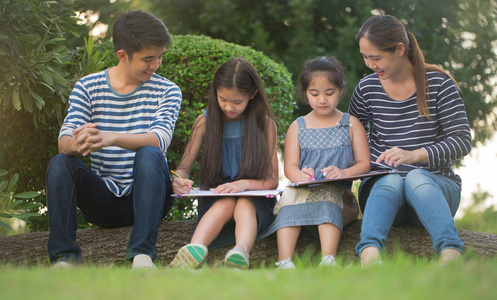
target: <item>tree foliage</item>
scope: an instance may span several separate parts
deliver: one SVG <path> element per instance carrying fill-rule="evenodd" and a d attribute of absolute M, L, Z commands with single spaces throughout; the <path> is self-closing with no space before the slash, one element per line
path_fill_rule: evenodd
<path fill-rule="evenodd" d="M 450 71 L 461 86 L 461 96 L 465 103 L 471 127 L 474 133 L 474 142 L 484 142 L 494 134 L 497 128 L 495 108 L 497 104 L 495 85 L 495 75 L 497 71 L 497 57 L 496 53 L 497 39 L 497 1 L 493 0 L 480 1 L 455 0 L 433 1 L 426 0 L 410 1 L 383 0 L 381 1 L 373 1 L 378 12 L 396 15 L 417 38 L 428 62 L 438 64 Z"/>
<path fill-rule="evenodd" d="M 306 59 L 322 55 L 333 55 L 342 61 L 347 72 L 348 87 L 339 108 L 346 110 L 353 89 L 361 77 L 371 72 L 364 65 L 354 38 L 361 24 L 373 14 L 391 14 L 400 19 L 417 38 L 424 52 L 427 62 L 441 65 L 450 71 L 460 83 L 462 97 L 466 105 L 469 120 L 474 133 L 475 144 L 486 140 L 497 130 L 494 74 L 497 70 L 495 47 L 497 43 L 497 30 L 496 26 L 497 4 L 496 0 L 435 0 L 294 0 L 254 1 L 232 0 L 148 0 L 152 12 L 163 19 L 171 31 L 176 34 L 203 34 L 243 45 L 250 45 L 276 60 L 285 64 L 294 76 L 300 72 L 301 66 Z"/>
<path fill-rule="evenodd" d="M 55 117 L 61 120 L 67 101 L 69 83 L 68 79 L 67 65 L 71 60 L 68 49 L 64 43 L 66 35 L 72 33 L 76 34 L 76 21 L 73 10 L 74 0 L 50 1 L 26 0 L 3 0 L 0 5 L 0 111 L 12 109 L 31 113 L 35 122 L 42 121 Z"/>

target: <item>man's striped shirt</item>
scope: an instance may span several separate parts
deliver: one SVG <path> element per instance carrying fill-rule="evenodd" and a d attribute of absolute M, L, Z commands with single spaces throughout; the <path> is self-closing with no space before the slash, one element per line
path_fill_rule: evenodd
<path fill-rule="evenodd" d="M 147 81 L 142 83 L 132 92 L 128 94 L 117 94 L 109 84 L 108 70 L 86 76 L 77 82 L 69 98 L 69 105 L 68 112 L 59 134 L 59 139 L 65 135 L 71 136 L 74 129 L 89 122 L 97 124 L 97 128 L 102 131 L 135 134 L 152 132 L 156 134 L 160 149 L 166 159 L 167 149 L 171 141 L 176 121 L 180 110 L 182 95 L 177 85 L 167 79 L 155 74 Z M 91 153 L 91 162 L 92 168 L 105 182 L 108 188 L 117 196 L 127 195 L 131 191 L 134 157 L 136 152 L 112 146 Z"/>
<path fill-rule="evenodd" d="M 351 100 L 349 108 L 350 114 L 357 117 L 364 125 L 368 133 L 371 152 L 372 170 L 384 170 L 393 168 L 381 162 L 376 164 L 376 159 L 386 150 L 395 147 L 410 151 L 422 148 L 428 153 L 428 164 L 401 165 L 397 168 L 401 176 L 405 176 L 410 170 L 417 168 L 423 168 L 435 174 L 443 175 L 452 179 L 460 186 L 461 182 L 459 176 L 453 172 L 451 162 L 461 158 L 471 151 L 471 134 L 464 105 L 461 99 L 455 84 L 447 75 L 437 72 L 428 72 L 429 95 L 427 94 L 428 100 L 429 118 L 421 117 L 417 109 L 416 94 L 403 101 L 396 101 L 387 96 L 376 73 L 370 75 L 362 79 L 356 87 Z"/>

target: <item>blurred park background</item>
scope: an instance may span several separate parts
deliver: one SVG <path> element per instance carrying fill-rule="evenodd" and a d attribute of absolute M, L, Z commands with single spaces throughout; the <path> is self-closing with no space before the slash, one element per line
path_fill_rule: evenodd
<path fill-rule="evenodd" d="M 116 63 L 110 40 L 111 25 L 122 10 L 141 9 L 152 13 L 164 21 L 173 36 L 173 44 L 157 73 L 178 83 L 184 94 L 184 103 L 168 158 L 172 167 L 178 162 L 188 138 L 193 118 L 204 108 L 208 86 L 216 67 L 230 57 L 243 56 L 253 63 L 262 75 L 277 119 L 280 142 L 284 146 L 284 133 L 292 120 L 308 111 L 307 107 L 300 104 L 294 90 L 296 78 L 304 61 L 316 56 L 333 55 L 343 62 L 347 75 L 347 88 L 339 107 L 346 112 L 352 91 L 360 78 L 370 73 L 364 64 L 354 37 L 363 21 L 376 14 L 391 14 L 400 19 L 417 38 L 427 61 L 444 67 L 458 80 L 472 130 L 474 149 L 470 155 L 457 163 L 457 169 L 463 180 L 463 197 L 456 221 L 457 227 L 477 231 L 497 233 L 497 184 L 492 183 L 497 165 L 496 115 L 497 23 L 497 0 L 278 0 L 65 0 L 53 1 L 31 0 L 0 0 L 0 171 L 0 197 L 0 226 L 0 235 L 9 235 L 22 232 L 47 230 L 44 186 L 45 174 L 49 159 L 57 153 L 57 134 L 67 108 L 67 99 L 77 78 L 110 67 Z M 169 219 L 174 220 L 196 217 L 191 201 L 178 202 Z M 33 199 L 33 194 L 20 194 L 26 190 L 41 194 Z M 29 225 L 15 221 L 29 218 Z M 80 227 L 92 226 L 81 219 Z M 41 217 L 31 218 L 39 212 Z"/>

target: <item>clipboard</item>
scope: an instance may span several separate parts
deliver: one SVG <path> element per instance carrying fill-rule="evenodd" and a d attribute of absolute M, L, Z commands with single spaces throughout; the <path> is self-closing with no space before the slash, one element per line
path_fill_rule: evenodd
<path fill-rule="evenodd" d="M 209 190 L 201 190 L 197 188 L 195 190 L 191 189 L 189 193 L 185 194 L 172 194 L 172 197 L 176 198 L 193 197 L 224 197 L 229 196 L 233 197 L 248 196 L 257 196 L 259 197 L 264 196 L 267 198 L 274 198 L 281 194 L 283 190 L 253 190 L 234 193 L 214 193 Z"/>
<path fill-rule="evenodd" d="M 384 171 L 374 171 L 364 174 L 357 175 L 353 176 L 344 177 L 329 179 L 324 179 L 311 181 L 301 182 L 291 183 L 286 187 L 302 187 L 312 185 L 332 182 L 347 181 L 353 181 L 359 179 L 370 177 L 397 173 L 397 169 L 392 169 L 394 170 Z"/>

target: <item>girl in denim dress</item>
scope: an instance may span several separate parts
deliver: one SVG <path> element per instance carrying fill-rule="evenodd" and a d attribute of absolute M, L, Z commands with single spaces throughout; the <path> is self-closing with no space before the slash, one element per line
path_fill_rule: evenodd
<path fill-rule="evenodd" d="M 369 149 L 365 131 L 358 119 L 336 109 L 345 86 L 344 73 L 340 62 L 335 57 L 320 57 L 306 62 L 300 77 L 300 90 L 304 96 L 304 102 L 308 103 L 312 109 L 310 113 L 294 121 L 289 128 L 285 139 L 284 168 L 286 177 L 293 182 L 298 182 L 352 176 L 370 172 Z M 301 193 L 298 197 L 286 196 L 285 193 L 292 193 L 292 188 L 285 189 L 279 203 L 280 208 L 276 219 L 264 234 L 267 235 L 277 231 L 279 261 L 275 264 L 278 268 L 287 269 L 295 268 L 292 260 L 298 237 L 304 225 L 321 244 L 322 260 L 320 266 L 336 264 L 335 258 L 342 230 L 342 195 L 351 185 L 345 186 L 339 183 L 329 183 L 297 189 Z"/>
<path fill-rule="evenodd" d="M 278 186 L 278 166 L 276 150 L 277 140 L 276 129 L 261 79 L 252 65 L 244 59 L 236 58 L 224 63 L 217 71 L 213 80 L 207 110 L 196 119 L 189 142 L 181 161 L 175 172 L 182 178 L 187 178 L 190 171 L 203 144 L 202 162 L 200 168 L 200 188 L 205 189 L 212 189 L 214 193 L 234 193 L 249 190 L 260 190 L 273 189 Z M 259 234 L 269 226 L 274 219 L 273 210 L 275 203 L 274 198 L 258 197 L 236 197 L 206 197 L 199 200 L 199 219 L 190 243 L 181 248 L 169 266 L 176 268 L 194 268 L 201 264 L 207 256 L 208 248 L 215 248 L 235 243 L 235 247 L 226 254 L 224 264 L 234 267 L 248 267 L 250 250 Z M 173 178 L 173 193 L 188 193 L 192 187 L 193 181 Z"/>

